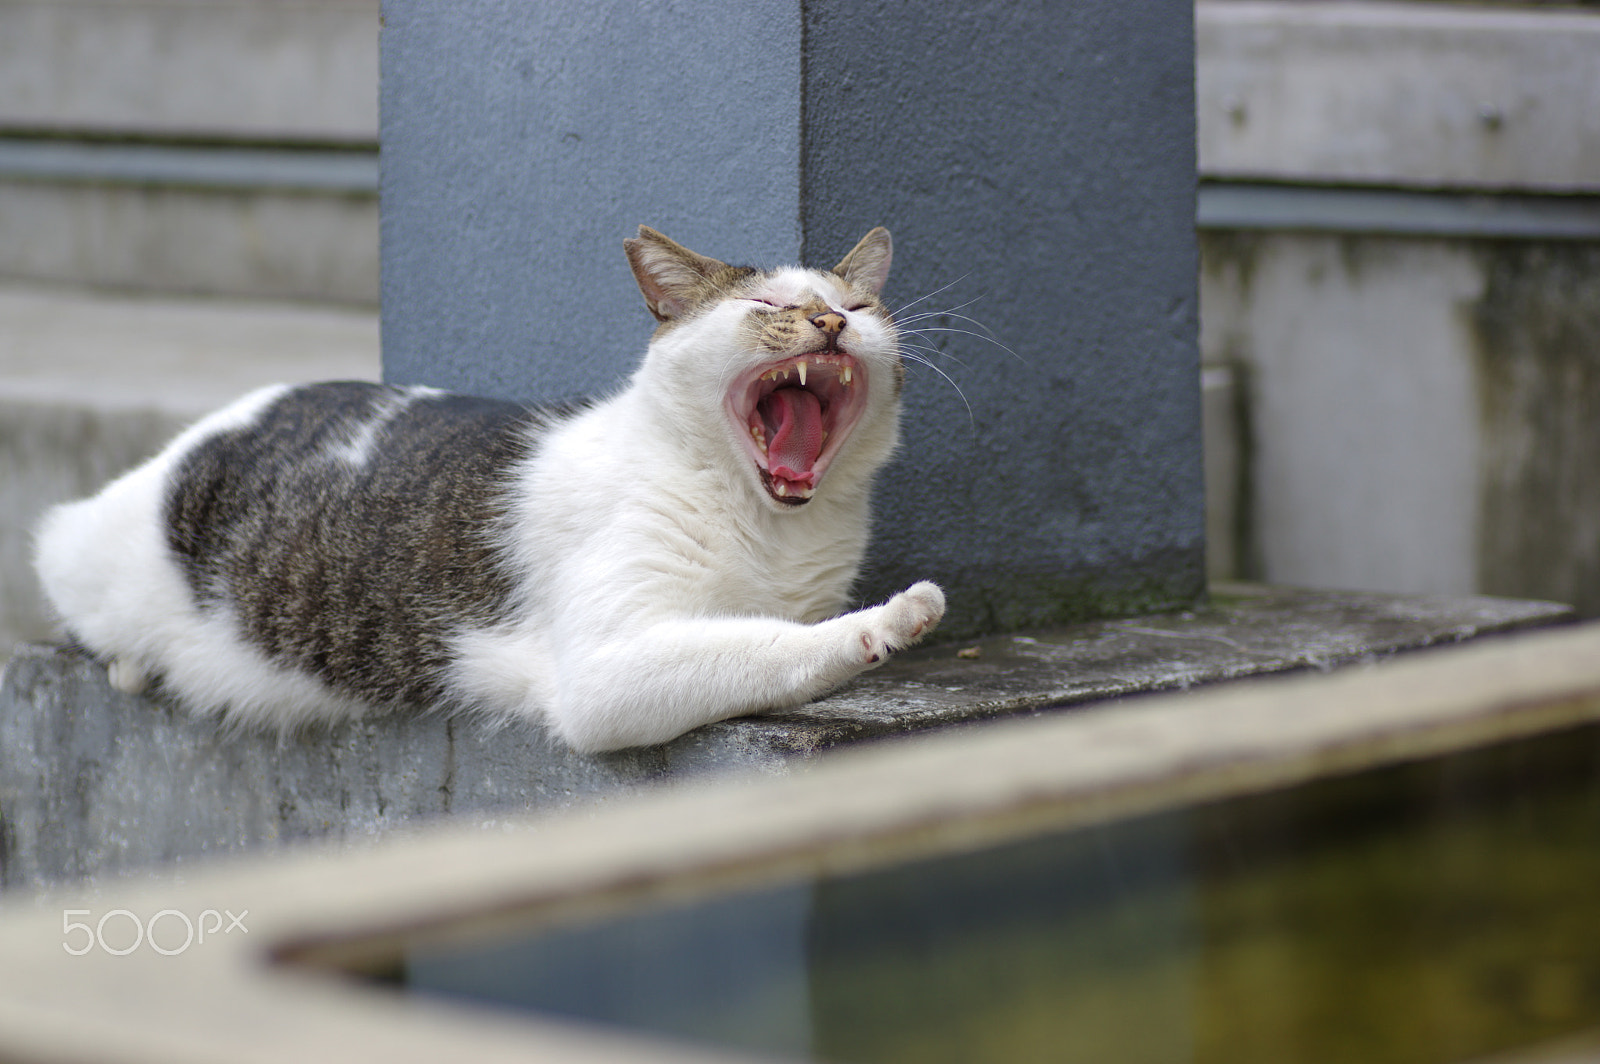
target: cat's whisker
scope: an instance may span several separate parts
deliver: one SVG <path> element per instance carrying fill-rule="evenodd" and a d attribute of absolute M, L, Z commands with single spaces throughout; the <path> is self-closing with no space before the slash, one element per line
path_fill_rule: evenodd
<path fill-rule="evenodd" d="M 962 311 L 983 299 L 983 295 L 978 295 L 961 304 L 942 310 L 929 310 L 921 311 L 903 320 L 896 319 L 898 323 L 913 322 L 931 317 L 950 316 L 958 316 L 958 312 Z"/>
<path fill-rule="evenodd" d="M 929 312 L 917 315 L 909 321 L 913 323 L 931 318 L 944 319 L 950 319 L 969 323 L 982 333 L 984 337 L 998 343 L 991 329 L 984 323 L 968 315 L 958 313 L 957 308 L 949 311 L 939 312 Z"/>
<path fill-rule="evenodd" d="M 917 344 L 908 344 L 902 341 L 902 346 L 912 351 L 918 352 L 929 357 L 938 357 L 949 360 L 965 368 L 967 365 L 966 361 L 951 353 L 941 349 L 930 340 L 922 337 L 922 342 Z"/>
<path fill-rule="evenodd" d="M 971 406 L 959 384 L 948 374 L 928 358 L 913 352 L 903 351 L 902 356 L 915 363 L 926 366 L 941 377 L 953 388 L 965 407 L 969 418 L 969 424 L 975 429 L 975 416 Z"/>
<path fill-rule="evenodd" d="M 963 274 L 942 286 L 906 303 L 891 312 L 891 318 L 897 319 L 899 315 L 909 308 L 946 290 L 966 279 L 971 274 Z"/>
<path fill-rule="evenodd" d="M 961 312 L 983 298 L 982 293 L 949 309 L 929 309 L 901 318 L 903 312 L 923 300 L 947 290 L 968 275 L 964 275 L 921 297 L 906 304 L 894 312 L 895 324 L 902 334 L 918 336 L 934 348 L 938 346 L 926 333 L 945 332 L 969 336 L 990 343 L 1026 364 L 1026 359 L 996 337 L 989 327 L 975 318 Z M 972 330 L 957 328 L 946 323 L 951 321 L 965 322 L 973 326 Z M 946 324 L 923 324 L 931 321 L 938 321 Z"/>
<path fill-rule="evenodd" d="M 991 336 L 970 330 L 949 327 L 931 326 L 925 326 L 913 331 L 920 334 L 926 332 L 944 332 L 970 336 L 991 343 L 1026 364 L 1025 359 L 1007 346 Z"/>

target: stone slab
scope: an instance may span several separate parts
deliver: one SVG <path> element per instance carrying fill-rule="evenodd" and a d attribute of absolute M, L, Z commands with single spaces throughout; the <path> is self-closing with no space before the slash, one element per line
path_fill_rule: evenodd
<path fill-rule="evenodd" d="M 1413 597 L 1240 588 L 1219 590 L 1206 610 L 1093 623 L 910 651 L 835 694 L 793 712 L 717 723 L 662 746 L 593 757 L 573 755 L 532 726 L 498 727 L 422 713 L 391 715 L 287 738 L 231 731 L 153 700 L 120 694 L 107 685 L 103 669 L 80 654 L 51 647 L 21 647 L 0 681 L 0 887 L 24 889 L 318 837 L 354 841 L 444 816 L 483 818 L 572 806 L 674 780 L 735 771 L 776 773 L 834 747 L 872 739 L 1152 692 L 1297 669 L 1329 669 L 1407 650 L 1559 621 L 1570 611 L 1549 603 L 1477 598 Z"/>

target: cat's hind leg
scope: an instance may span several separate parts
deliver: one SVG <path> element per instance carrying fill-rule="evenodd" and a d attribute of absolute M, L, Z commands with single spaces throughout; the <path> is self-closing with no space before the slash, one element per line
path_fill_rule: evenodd
<path fill-rule="evenodd" d="M 913 644 L 935 626 L 944 613 L 944 593 L 933 583 L 921 582 L 880 605 L 810 625 L 771 618 L 721 618 L 687 617 L 660 621 L 640 632 L 562 655 L 549 718 L 556 732 L 578 752 L 591 753 L 664 742 L 703 724 L 763 710 L 793 706 L 816 698 L 882 661 L 893 651 Z"/>

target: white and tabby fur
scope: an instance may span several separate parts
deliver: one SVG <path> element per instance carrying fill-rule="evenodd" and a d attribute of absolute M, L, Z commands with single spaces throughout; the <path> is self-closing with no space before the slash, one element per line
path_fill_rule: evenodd
<path fill-rule="evenodd" d="M 866 551 L 870 482 L 896 445 L 901 375 L 897 331 L 878 298 L 892 253 L 887 231 L 874 229 L 831 273 L 791 267 L 768 272 L 726 267 L 644 228 L 626 249 L 658 329 L 638 370 L 618 393 L 577 410 L 527 411 L 375 384 L 270 388 L 250 395 L 190 428 L 153 459 L 89 498 L 51 510 L 38 529 L 37 568 L 48 597 L 74 639 L 109 665 L 116 686 L 139 691 L 150 678 L 190 710 L 272 728 L 351 718 L 375 707 L 425 699 L 446 709 L 541 721 L 579 752 L 661 743 L 707 722 L 810 701 L 931 630 L 945 609 L 940 588 L 924 581 L 878 606 L 839 616 Z M 836 369 L 824 395 L 864 389 L 859 418 L 796 481 L 763 473 L 729 395 L 756 370 L 825 345 L 832 336 L 838 362 L 854 361 L 852 380 Z M 412 418 L 444 418 L 459 407 L 482 421 L 501 464 L 469 481 L 444 505 L 461 507 L 451 538 L 397 529 L 380 569 L 360 552 L 368 527 L 322 496 L 390 475 L 429 486 L 463 476 L 445 455 L 419 482 Z M 206 527 L 217 479 L 259 460 L 239 449 L 280 421 L 299 439 L 317 440 L 337 420 L 333 438 L 291 453 L 261 451 L 257 473 L 273 494 L 238 532 Z M 330 555 L 270 542 L 280 528 L 331 545 Z M 407 611 L 406 626 L 374 632 L 372 618 Z M 366 504 L 403 513 L 413 497 L 384 497 Z M 463 558 L 494 573 L 466 572 L 475 591 L 460 592 Z M 431 653 L 412 653 L 404 633 L 426 633 Z M 378 609 L 363 593 L 408 605 Z M 180 559 L 173 543 L 199 544 Z"/>

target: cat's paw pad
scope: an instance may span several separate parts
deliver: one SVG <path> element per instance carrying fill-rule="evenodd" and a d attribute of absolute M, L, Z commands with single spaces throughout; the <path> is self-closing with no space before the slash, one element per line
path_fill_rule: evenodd
<path fill-rule="evenodd" d="M 945 600 L 942 590 L 933 582 L 921 581 L 892 598 L 876 610 L 875 622 L 861 635 L 866 665 L 878 664 L 893 651 L 912 645 L 934 628 L 942 617 L 945 609 Z"/>
<path fill-rule="evenodd" d="M 136 695 L 143 693 L 148 685 L 148 676 L 138 662 L 131 658 L 119 656 L 112 661 L 108 668 L 108 678 L 112 687 L 125 694 Z"/>

